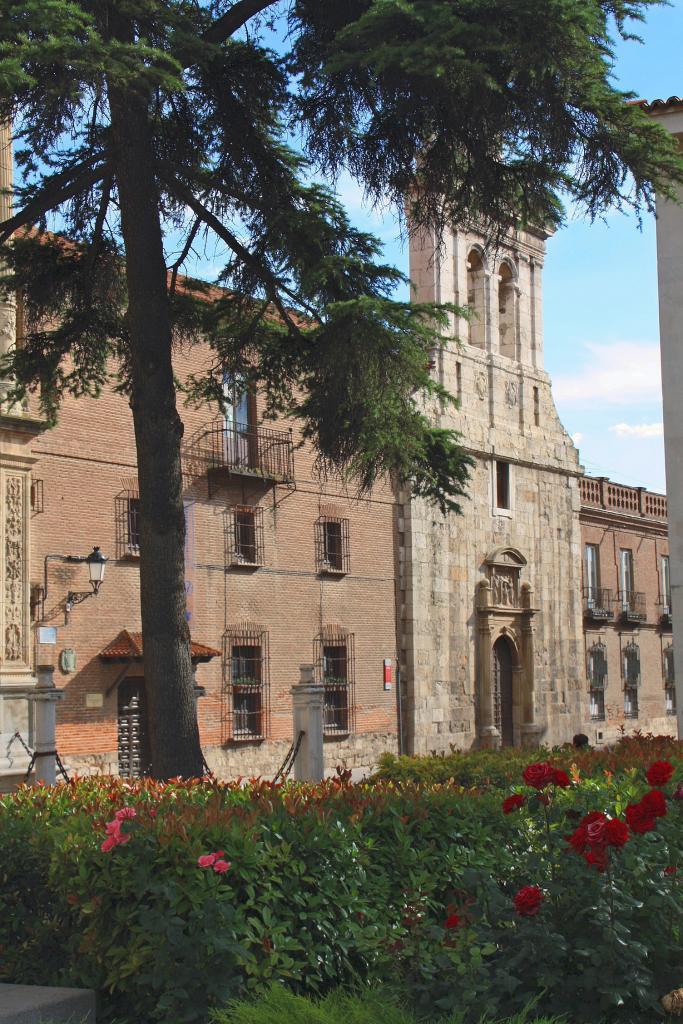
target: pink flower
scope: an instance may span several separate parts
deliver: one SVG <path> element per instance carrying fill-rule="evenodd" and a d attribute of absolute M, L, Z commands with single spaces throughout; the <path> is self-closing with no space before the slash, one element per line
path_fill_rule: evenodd
<path fill-rule="evenodd" d="M 137 817 L 137 813 L 134 807 L 124 807 L 115 812 L 115 820 L 120 821 L 131 819 Z"/>
<path fill-rule="evenodd" d="M 197 863 L 199 867 L 204 868 L 210 868 L 214 866 L 217 860 L 217 855 L 213 853 L 199 856 Z"/>
<path fill-rule="evenodd" d="M 217 873 L 221 874 L 227 872 L 231 866 L 230 862 L 220 859 L 216 860 L 213 866 L 213 870 Z"/>
<path fill-rule="evenodd" d="M 102 852 L 106 853 L 111 851 L 114 847 L 118 845 L 117 839 L 113 836 L 108 837 L 110 838 L 105 839 L 102 843 L 100 848 Z"/>
<path fill-rule="evenodd" d="M 113 837 L 118 837 L 121 832 L 121 822 L 115 819 L 105 825 L 105 830 L 106 834 Z"/>

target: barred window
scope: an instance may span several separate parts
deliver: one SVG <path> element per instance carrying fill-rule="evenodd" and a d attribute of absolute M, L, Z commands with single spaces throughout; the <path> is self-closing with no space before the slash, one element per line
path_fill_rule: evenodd
<path fill-rule="evenodd" d="M 269 724 L 269 684 L 268 633 L 260 627 L 246 622 L 228 629 L 224 636 L 223 662 L 224 666 L 224 740 L 258 740 L 267 737 Z"/>
<path fill-rule="evenodd" d="M 589 683 L 592 689 L 604 689 L 607 682 L 607 661 L 605 644 L 601 641 L 595 641 L 588 650 L 587 667 Z"/>
<path fill-rule="evenodd" d="M 667 684 L 665 687 L 665 710 L 667 715 L 676 715 L 676 701 L 675 686 Z"/>
<path fill-rule="evenodd" d="M 319 572 L 345 573 L 349 571 L 349 520 L 340 517 L 321 515 L 315 525 L 316 555 L 316 567 Z"/>
<path fill-rule="evenodd" d="M 127 488 L 119 493 L 115 499 L 115 511 L 116 545 L 117 557 L 122 558 L 129 556 L 138 557 L 140 550 L 140 526 L 141 522 L 140 501 L 137 489 Z"/>
<path fill-rule="evenodd" d="M 623 675 L 625 686 L 631 688 L 637 688 L 640 682 L 641 669 L 640 666 L 640 650 L 639 645 L 634 641 L 632 641 L 623 648 Z"/>
<path fill-rule="evenodd" d="M 593 643 L 587 652 L 587 672 L 589 684 L 590 714 L 592 720 L 601 721 L 605 719 L 605 689 L 607 682 L 607 661 L 605 644 L 598 640 Z"/>
<path fill-rule="evenodd" d="M 329 735 L 347 734 L 353 731 L 354 709 L 354 636 L 336 627 L 328 627 L 314 640 L 314 656 L 317 679 L 324 684 L 324 734 Z"/>
<path fill-rule="evenodd" d="M 628 718 L 637 718 L 639 713 L 638 702 L 638 687 L 626 686 L 624 692 L 624 715 Z"/>
<path fill-rule="evenodd" d="M 264 554 L 263 509 L 256 506 L 236 506 L 228 511 L 228 560 L 231 565 L 259 566 L 263 564 Z"/>
<path fill-rule="evenodd" d="M 664 648 L 663 655 L 664 680 L 666 686 L 673 686 L 675 682 L 674 661 L 674 652 L 673 645 L 669 644 Z"/>

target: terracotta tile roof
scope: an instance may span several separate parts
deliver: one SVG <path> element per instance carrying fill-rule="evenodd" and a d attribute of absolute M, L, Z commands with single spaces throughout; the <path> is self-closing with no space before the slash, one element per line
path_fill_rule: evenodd
<path fill-rule="evenodd" d="M 143 652 L 143 641 L 141 632 L 134 632 L 123 629 L 117 637 L 100 652 L 99 657 L 104 660 L 138 660 L 142 658 Z M 220 657 L 221 651 L 205 645 L 191 641 L 191 656 L 193 660 L 207 661 L 214 657 Z"/>
<path fill-rule="evenodd" d="M 655 113 L 679 108 L 683 108 L 683 98 L 676 96 L 672 96 L 667 99 L 658 98 L 651 101 L 643 100 L 632 101 L 632 105 L 638 105 L 645 113 Z"/>

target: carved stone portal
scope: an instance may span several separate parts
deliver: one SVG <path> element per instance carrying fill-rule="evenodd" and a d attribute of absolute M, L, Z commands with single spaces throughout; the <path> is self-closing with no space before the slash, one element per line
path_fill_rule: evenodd
<path fill-rule="evenodd" d="M 485 560 L 487 577 L 478 583 L 477 602 L 478 714 L 481 746 L 497 747 L 504 743 L 518 745 L 538 741 L 539 729 L 535 716 L 533 616 L 536 610 L 532 606 L 532 591 L 529 584 L 521 581 L 521 572 L 526 563 L 524 556 L 515 548 L 496 548 Z M 508 707 L 504 707 L 501 689 L 501 654 L 509 663 L 510 680 L 506 682 Z"/>

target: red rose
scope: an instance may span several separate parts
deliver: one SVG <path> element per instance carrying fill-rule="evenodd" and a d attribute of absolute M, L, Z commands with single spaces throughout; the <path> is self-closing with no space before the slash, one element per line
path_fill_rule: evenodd
<path fill-rule="evenodd" d="M 592 818 L 594 819 L 586 824 L 584 820 L 584 825 L 586 832 L 586 840 L 589 846 L 602 846 L 606 844 L 607 840 L 607 828 L 608 820 L 606 815 L 596 812 L 599 816 Z"/>
<path fill-rule="evenodd" d="M 571 783 L 569 775 L 564 771 L 560 769 L 554 769 L 552 781 L 554 785 L 564 788 L 569 787 Z"/>
<path fill-rule="evenodd" d="M 566 839 L 569 843 L 578 854 L 583 854 L 588 846 L 586 831 L 586 827 L 583 825 L 579 825 L 575 831 Z"/>
<path fill-rule="evenodd" d="M 448 929 L 452 929 L 457 928 L 462 926 L 464 922 L 462 920 L 457 913 L 451 913 L 446 919 L 444 923 L 444 928 Z"/>
<path fill-rule="evenodd" d="M 673 795 L 673 799 L 679 800 L 683 800 L 683 784 L 680 784 L 677 788 Z"/>
<path fill-rule="evenodd" d="M 664 875 L 669 876 L 675 876 L 677 873 L 677 866 L 667 866 L 664 870 Z"/>
<path fill-rule="evenodd" d="M 646 810 L 648 814 L 654 817 L 661 817 L 666 816 L 667 812 L 666 800 L 664 795 L 658 788 L 650 791 L 641 798 L 640 804 Z"/>
<path fill-rule="evenodd" d="M 529 917 L 537 914 L 545 897 L 541 889 L 537 886 L 525 886 L 518 891 L 513 900 L 516 911 L 520 916 Z"/>
<path fill-rule="evenodd" d="M 670 780 L 673 774 L 673 766 L 667 761 L 658 761 L 653 763 L 646 773 L 646 777 L 649 784 L 654 787 L 660 787 L 667 784 Z"/>
<path fill-rule="evenodd" d="M 536 789 L 543 789 L 553 781 L 554 770 L 551 764 L 547 762 L 530 764 L 523 770 L 523 778 L 526 783 Z"/>
<path fill-rule="evenodd" d="M 608 821 L 606 828 L 606 840 L 608 845 L 616 847 L 623 847 L 629 838 L 629 831 L 627 825 L 619 819 L 614 818 Z"/>
<path fill-rule="evenodd" d="M 628 825 L 631 831 L 636 834 L 643 834 L 654 829 L 656 825 L 656 818 L 640 803 L 636 804 L 629 804 L 626 809 L 625 814 Z"/>
<path fill-rule="evenodd" d="M 504 814 L 510 814 L 511 812 L 520 808 L 525 804 L 526 800 L 524 796 L 517 794 L 507 797 L 502 804 L 502 809 Z"/>
<path fill-rule="evenodd" d="M 585 855 L 586 863 L 596 868 L 598 872 L 602 872 L 606 871 L 608 858 L 607 850 L 603 848 L 590 849 Z"/>

